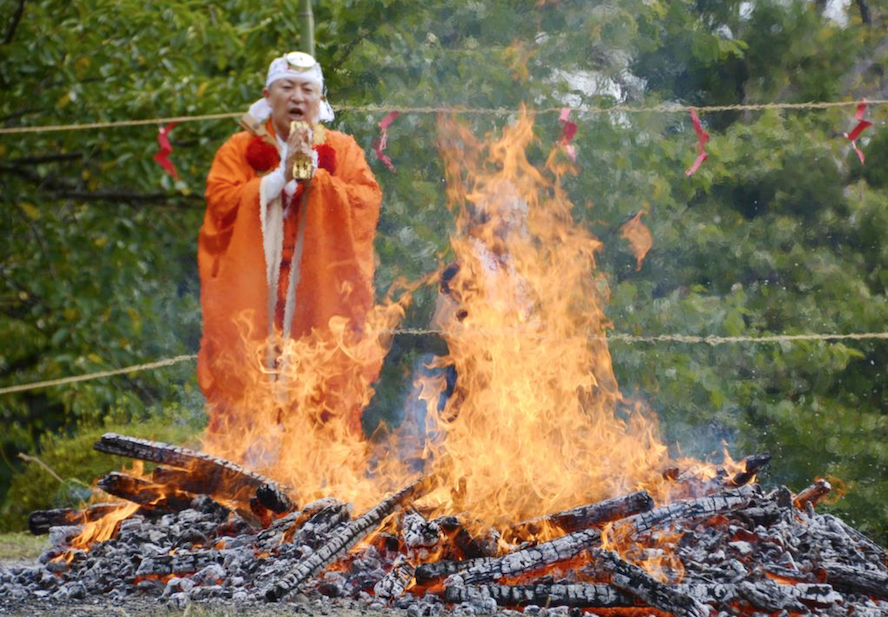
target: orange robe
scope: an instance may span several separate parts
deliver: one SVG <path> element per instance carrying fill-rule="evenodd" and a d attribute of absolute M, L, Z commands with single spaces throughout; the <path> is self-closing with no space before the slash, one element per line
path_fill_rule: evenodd
<path fill-rule="evenodd" d="M 260 383 L 256 376 L 262 372 L 262 356 L 256 352 L 269 337 L 269 293 L 275 294 L 267 282 L 265 234 L 260 214 L 260 177 L 246 160 L 246 149 L 254 136 L 245 131 L 233 135 L 217 152 L 207 180 L 207 207 L 199 238 L 198 261 L 200 275 L 203 333 L 198 360 L 198 381 L 208 401 L 212 428 L 219 415 L 237 410 L 250 383 Z M 301 272 L 291 336 L 297 338 L 326 327 L 333 316 L 348 317 L 353 328 L 359 331 L 364 317 L 373 304 L 374 240 L 382 194 L 359 146 L 351 136 L 326 129 L 326 143 L 336 151 L 333 173 L 318 168 L 310 184 Z M 279 288 L 275 296 L 282 298 L 287 285 L 302 191 L 285 215 L 281 259 Z M 273 138 L 274 130 L 270 120 L 265 127 Z M 276 322 L 283 318 L 279 302 Z"/>

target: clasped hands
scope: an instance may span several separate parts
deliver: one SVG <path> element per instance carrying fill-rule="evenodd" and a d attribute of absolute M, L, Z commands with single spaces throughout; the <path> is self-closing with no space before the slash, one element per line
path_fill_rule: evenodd
<path fill-rule="evenodd" d="M 292 179 L 301 180 L 312 177 L 316 168 L 315 154 L 312 145 L 313 138 L 311 126 L 302 122 L 294 122 L 287 141 L 284 170 L 285 180 L 288 184 Z M 296 165 L 303 167 L 302 173 L 295 177 L 293 172 Z"/>
<path fill-rule="evenodd" d="M 291 131 L 282 155 L 279 167 L 261 179 L 263 189 L 267 195 L 275 197 L 283 191 L 292 196 L 297 190 L 297 182 L 293 175 L 293 168 L 295 163 L 302 161 L 310 164 L 310 169 L 306 169 L 307 178 L 312 177 L 317 167 L 317 156 L 312 147 L 312 129 L 306 123 L 297 123 Z"/>

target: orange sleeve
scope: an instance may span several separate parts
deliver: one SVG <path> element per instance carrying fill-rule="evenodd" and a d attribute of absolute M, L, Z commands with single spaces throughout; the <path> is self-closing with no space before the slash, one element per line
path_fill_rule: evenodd
<path fill-rule="evenodd" d="M 323 197 L 324 207 L 343 210 L 334 214 L 344 222 L 345 229 L 337 230 L 337 242 L 349 242 L 360 263 L 361 268 L 372 280 L 373 264 L 373 240 L 378 220 L 382 196 L 381 191 L 364 156 L 364 152 L 351 136 L 345 136 L 345 147 L 336 154 L 342 158 L 337 163 L 337 171 L 332 175 L 326 170 L 318 168 L 312 181 L 312 191 L 317 190 Z"/>
<path fill-rule="evenodd" d="M 258 200 L 260 179 L 246 161 L 245 150 L 248 140 L 238 134 L 226 142 L 217 152 L 207 179 L 206 201 L 207 206 L 202 233 L 202 248 L 216 258 L 224 254 L 227 249 L 238 213 L 242 205 Z"/>

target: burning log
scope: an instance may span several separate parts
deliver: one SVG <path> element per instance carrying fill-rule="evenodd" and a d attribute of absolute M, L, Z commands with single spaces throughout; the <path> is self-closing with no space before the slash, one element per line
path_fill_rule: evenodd
<path fill-rule="evenodd" d="M 826 580 L 830 583 L 839 588 L 856 593 L 873 596 L 888 600 L 888 571 L 864 570 L 833 562 L 827 562 L 822 565 Z"/>
<path fill-rule="evenodd" d="M 246 502 L 262 487 L 266 485 L 270 487 L 262 490 L 274 492 L 274 497 L 270 502 L 283 509 L 268 508 L 278 513 L 293 511 L 295 506 L 283 490 L 272 480 L 229 461 L 177 446 L 119 435 L 114 433 L 106 433 L 94 445 L 95 450 L 108 454 L 122 456 L 156 463 L 187 470 L 200 479 L 203 489 L 199 492 Z"/>
<path fill-rule="evenodd" d="M 709 517 L 748 505 L 752 499 L 761 495 L 761 489 L 756 485 L 748 485 L 718 494 L 712 495 L 692 500 L 680 501 L 646 512 L 639 513 L 614 524 L 613 530 L 620 534 L 627 533 L 632 537 L 645 533 L 656 527 L 663 526 L 676 521 L 687 521 Z"/>
<path fill-rule="evenodd" d="M 832 487 L 830 483 L 824 479 L 818 478 L 812 485 L 804 489 L 794 497 L 794 504 L 799 510 L 804 510 L 810 502 L 813 507 L 821 499 L 831 491 Z"/>
<path fill-rule="evenodd" d="M 29 531 L 34 535 L 42 535 L 48 533 L 51 527 L 58 526 L 68 526 L 77 525 L 98 520 L 119 507 L 117 504 L 108 504 L 104 503 L 91 505 L 84 510 L 80 511 L 69 508 L 46 510 L 39 510 L 31 512 L 28 517 L 28 523 Z"/>
<path fill-rule="evenodd" d="M 444 559 L 471 559 L 496 556 L 499 535 L 494 529 L 488 528 L 483 536 L 477 537 L 473 536 L 458 517 L 450 515 L 439 517 L 433 521 L 450 540 L 458 556 L 449 556 Z M 455 551 L 445 551 L 446 556 Z"/>
<path fill-rule="evenodd" d="M 546 524 L 552 524 L 567 532 L 577 531 L 621 519 L 638 513 L 650 511 L 655 503 L 647 491 L 642 490 L 625 496 L 617 497 L 592 504 L 522 522 L 511 527 L 506 531 L 509 536 L 520 538 L 538 534 Z"/>
<path fill-rule="evenodd" d="M 632 597 L 607 584 L 553 584 L 507 585 L 493 584 L 468 586 L 456 584 L 446 585 L 444 592 L 444 601 L 450 603 L 461 603 L 465 602 L 480 603 L 489 598 L 493 599 L 499 606 L 520 607 L 531 605 L 544 606 L 564 606 L 574 608 L 598 608 L 629 607 L 637 605 Z"/>
<path fill-rule="evenodd" d="M 118 472 L 111 472 L 98 481 L 97 487 L 109 494 L 136 503 L 151 509 L 172 512 L 178 512 L 189 508 L 194 496 L 175 489 L 165 489 L 151 482 Z"/>
<path fill-rule="evenodd" d="M 284 597 L 331 563 L 346 555 L 349 550 L 382 522 L 385 518 L 399 507 L 424 495 L 436 486 L 432 477 L 425 477 L 387 498 L 367 513 L 346 525 L 345 529 L 337 534 L 328 542 L 307 558 L 300 561 L 292 571 L 274 584 L 263 593 L 266 600 L 275 601 Z"/>
<path fill-rule="evenodd" d="M 413 578 L 415 567 L 404 558 L 400 557 L 395 563 L 389 573 L 378 582 L 374 587 L 374 593 L 375 597 L 384 602 L 389 602 L 402 596 Z"/>
<path fill-rule="evenodd" d="M 670 587 L 656 580 L 641 568 L 625 561 L 612 551 L 592 550 L 592 554 L 596 570 L 606 573 L 616 588 L 638 598 L 648 605 L 681 617 L 708 617 L 709 611 L 701 602 Z"/>
<path fill-rule="evenodd" d="M 768 452 L 762 453 L 747 457 L 743 461 L 745 467 L 745 471 L 737 472 L 727 484 L 730 487 L 737 487 L 745 485 L 752 481 L 756 474 L 767 466 L 770 462 L 772 457 Z"/>
<path fill-rule="evenodd" d="M 595 528 L 577 532 L 534 546 L 511 553 L 501 558 L 484 558 L 467 562 L 456 562 L 471 564 L 467 567 L 461 567 L 463 580 L 467 583 L 479 583 L 514 576 L 532 571 L 554 563 L 569 560 L 600 541 L 601 533 Z M 417 581 L 421 577 L 417 568 Z"/>

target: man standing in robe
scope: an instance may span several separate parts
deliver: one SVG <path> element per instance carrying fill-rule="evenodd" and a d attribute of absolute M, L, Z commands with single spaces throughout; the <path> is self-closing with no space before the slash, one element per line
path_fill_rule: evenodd
<path fill-rule="evenodd" d="M 210 434 L 238 430 L 255 410 L 251 406 L 256 389 L 270 388 L 281 365 L 280 350 L 290 341 L 308 337 L 324 337 L 333 324 L 347 323 L 348 332 L 360 333 L 364 319 L 373 304 L 374 238 L 382 195 L 360 147 L 352 137 L 320 125 L 333 119 L 333 112 L 324 95 L 322 67 L 309 55 L 295 51 L 273 60 L 268 70 L 263 98 L 253 104 L 240 122 L 244 130 L 233 135 L 217 152 L 207 180 L 207 207 L 199 238 L 198 262 L 200 275 L 203 333 L 198 360 L 198 380 L 208 402 Z M 308 179 L 294 180 L 293 165 L 299 160 L 308 168 Z M 292 413 L 285 405 L 278 413 Z"/>

